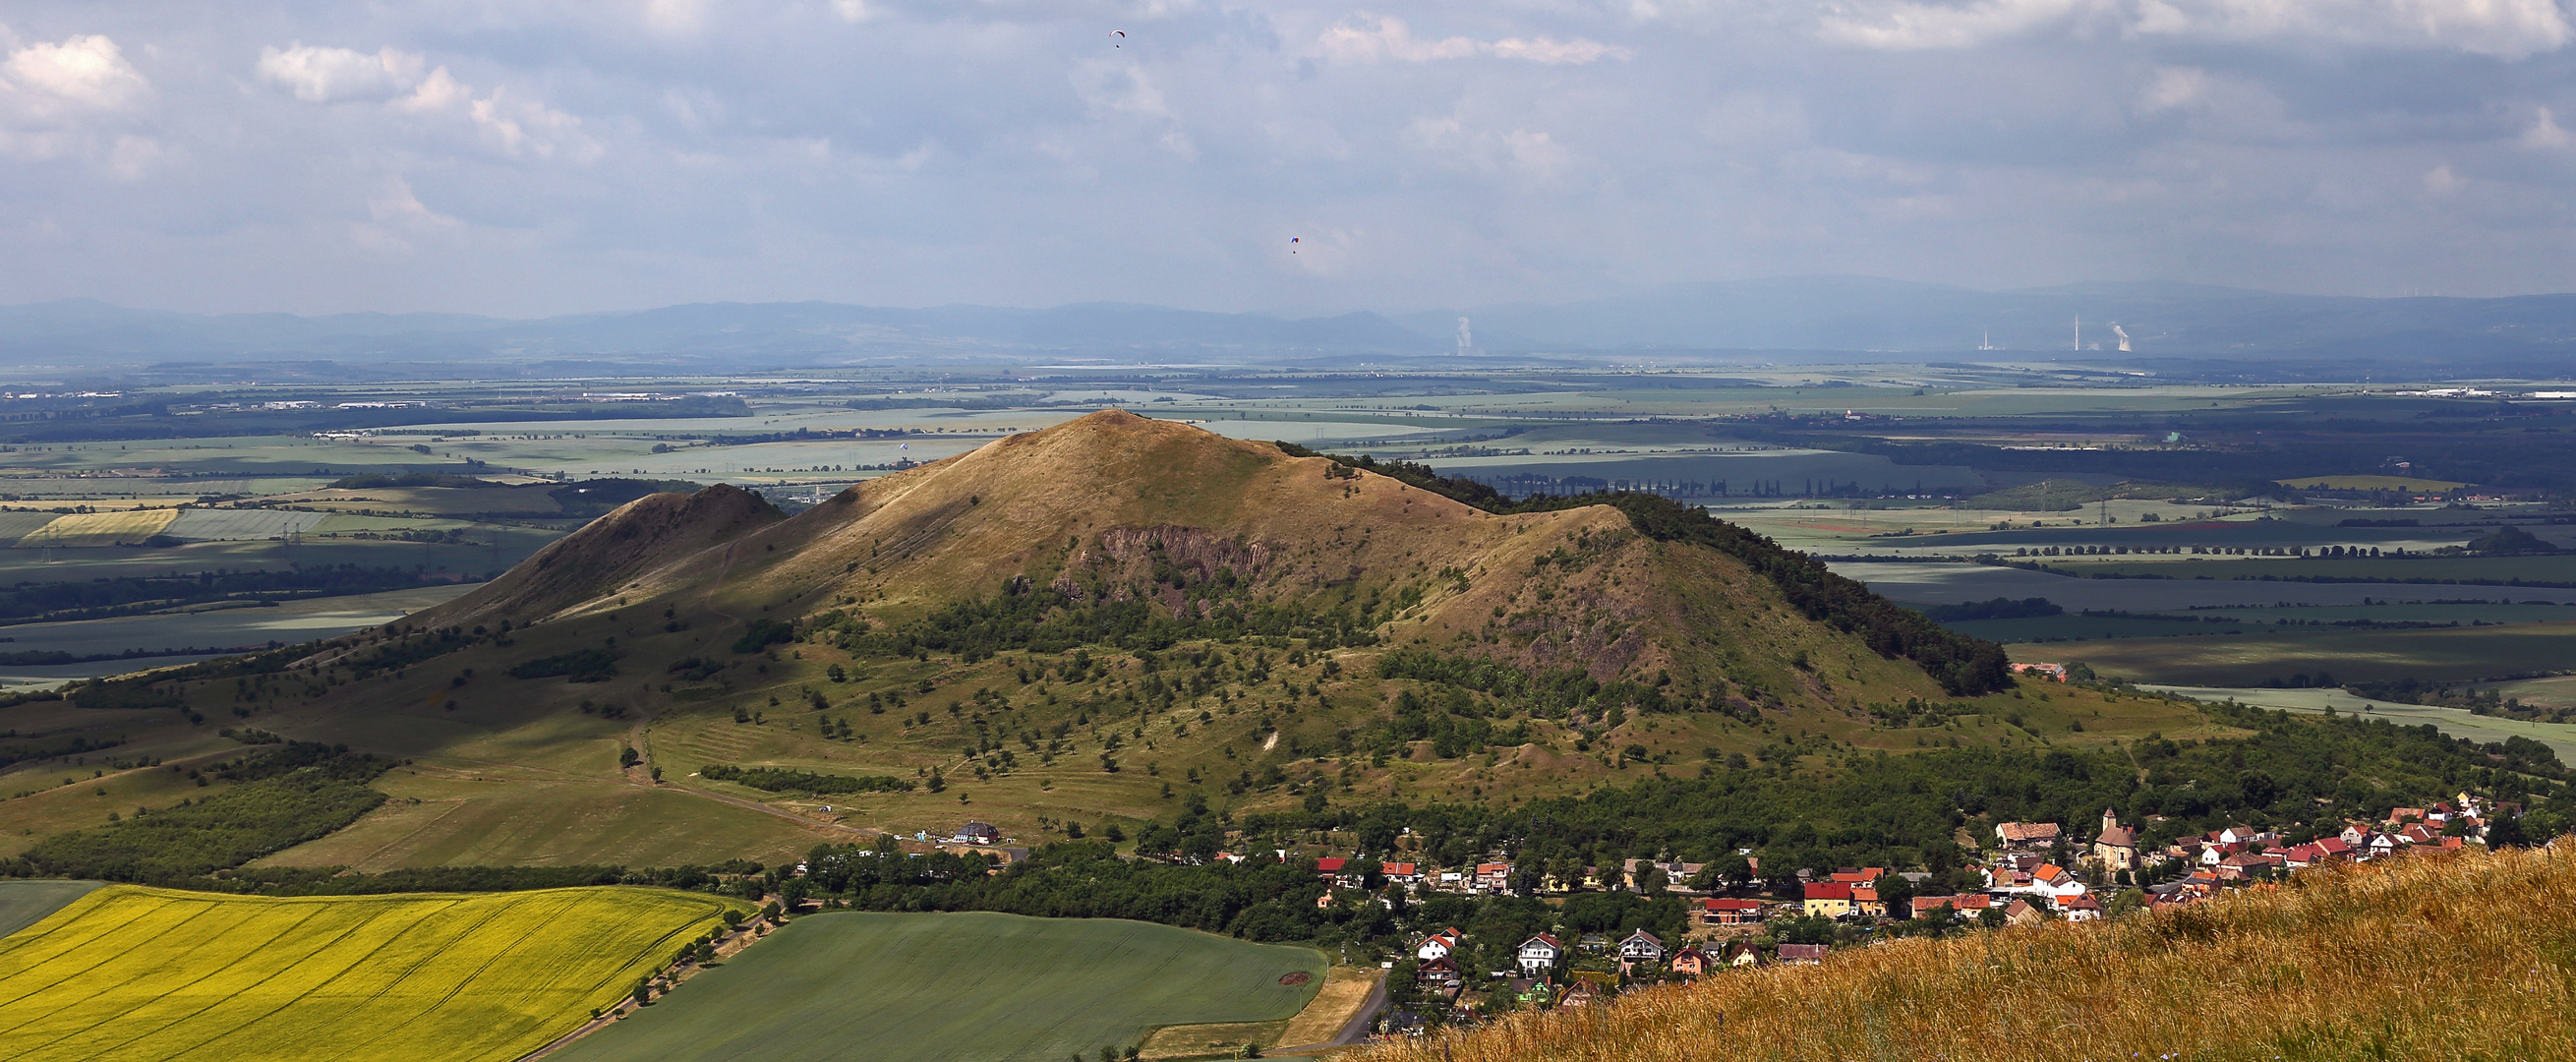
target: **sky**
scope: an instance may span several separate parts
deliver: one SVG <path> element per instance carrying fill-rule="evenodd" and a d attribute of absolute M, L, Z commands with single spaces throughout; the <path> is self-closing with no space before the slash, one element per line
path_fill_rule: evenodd
<path fill-rule="evenodd" d="M 1216 0 L 554 0 L 232 4 L 12 0 L 0 21 L 0 304 L 78 297 L 192 312 L 448 311 L 528 317 L 719 300 L 1038 306 L 1100 300 L 1299 314 L 1573 301 L 1686 281 L 1854 273 L 1998 289 L 2094 280 L 2173 280 L 2309 293 L 2496 295 L 2576 290 L 2576 13 L 2552 0 L 1490 0 L 1474 3 L 1227 3 Z"/>

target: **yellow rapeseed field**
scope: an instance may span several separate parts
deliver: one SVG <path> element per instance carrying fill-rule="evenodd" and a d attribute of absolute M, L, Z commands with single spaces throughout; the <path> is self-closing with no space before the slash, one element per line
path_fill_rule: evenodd
<path fill-rule="evenodd" d="M 2548 849 L 2398 859 L 2298 877 L 2281 889 L 2233 894 L 2205 904 L 2093 924 L 2057 924 L 1839 950 L 1822 966 L 1721 973 L 1690 987 L 1644 992 L 1608 1006 L 1519 1016 L 1479 1030 L 1380 1048 L 1358 1062 L 1670 1062 L 1677 1059 L 1842 1062 L 2264 1062 L 2576 1060 L 2576 841 Z"/>
<path fill-rule="evenodd" d="M 611 1003 L 719 919 L 730 901 L 690 893 L 628 888 L 590 888 L 495 894 L 285 898 L 229 896 L 110 885 L 0 943 L 0 1056 L 18 1062 L 331 1060 L 335 1062 L 506 1062 L 542 1045 Z"/>
<path fill-rule="evenodd" d="M 176 518 L 180 510 L 165 508 L 63 515 L 21 538 L 16 544 L 25 548 L 52 547 L 111 546 L 121 543 L 139 543 L 167 529 Z"/>

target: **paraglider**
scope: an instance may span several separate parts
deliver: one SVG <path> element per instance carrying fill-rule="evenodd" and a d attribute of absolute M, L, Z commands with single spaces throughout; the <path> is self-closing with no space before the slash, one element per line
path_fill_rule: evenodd
<path fill-rule="evenodd" d="M 1298 253 L 1293 246 L 1299 243 L 1299 239 L 1292 237 L 1291 244 L 1292 242 L 1292 255 Z"/>
<path fill-rule="evenodd" d="M 1113 30 L 1114 36 L 1122 41 L 1127 36 L 1123 31 Z M 1123 44 L 1113 42 L 1115 47 L 1123 47 Z"/>

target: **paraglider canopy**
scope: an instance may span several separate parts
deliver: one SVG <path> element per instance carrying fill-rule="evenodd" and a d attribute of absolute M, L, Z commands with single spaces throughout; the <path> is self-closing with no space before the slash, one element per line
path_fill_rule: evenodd
<path fill-rule="evenodd" d="M 1117 38 L 1123 40 L 1126 36 L 1125 32 L 1118 30 L 1113 30 L 1113 35 Z M 1123 44 L 1116 44 L 1114 41 L 1114 46 L 1123 48 Z"/>

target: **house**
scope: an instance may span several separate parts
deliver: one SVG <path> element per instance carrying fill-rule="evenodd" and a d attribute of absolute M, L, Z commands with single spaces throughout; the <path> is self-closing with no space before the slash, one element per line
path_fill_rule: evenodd
<path fill-rule="evenodd" d="M 2062 827 L 2056 823 L 2039 823 L 2005 822 L 1996 827 L 1996 836 L 2006 850 L 2019 849 L 2046 848 L 2054 844 L 2061 837 Z"/>
<path fill-rule="evenodd" d="M 1781 944 L 1778 948 L 1778 961 L 1785 965 L 1820 965 L 1830 950 L 1830 946 L 1822 944 Z"/>
<path fill-rule="evenodd" d="M 1619 951 L 1623 969 L 1633 964 L 1661 964 L 1668 952 L 1660 938 L 1640 928 L 1619 943 Z"/>
<path fill-rule="evenodd" d="M 2062 904 L 2060 909 L 2067 920 L 2076 922 L 2100 920 L 2104 914 L 2104 908 L 2097 900 L 2090 896 L 2079 896 Z"/>
<path fill-rule="evenodd" d="M 2138 866 L 2138 839 L 2134 829 L 2119 824 L 2114 811 L 2105 809 L 2102 830 L 2095 840 L 2092 850 L 2093 859 L 2107 872 L 2134 871 Z"/>
<path fill-rule="evenodd" d="M 1418 959 L 1426 961 L 1445 958 L 1455 953 L 1462 938 L 1461 932 L 1456 927 L 1450 927 L 1426 937 L 1417 946 L 1415 950 Z"/>
<path fill-rule="evenodd" d="M 986 845 L 998 843 L 1002 836 L 994 825 L 976 821 L 969 821 L 960 827 L 953 840 L 971 844 L 982 844 Z"/>
<path fill-rule="evenodd" d="M 1417 864 L 1409 862 L 1383 864 L 1382 871 L 1385 877 L 1391 882 L 1405 887 L 1409 889 L 1421 882 L 1421 876 Z"/>
<path fill-rule="evenodd" d="M 2031 662 L 2016 662 L 2008 665 L 2014 673 L 2036 676 L 2063 683 L 2067 680 L 2067 670 L 2064 664 Z"/>
<path fill-rule="evenodd" d="M 1739 941 L 1728 946 L 1726 954 L 1726 965 L 1733 968 L 1753 967 L 1762 965 L 1763 959 L 1759 949 L 1751 942 Z"/>
<path fill-rule="evenodd" d="M 1318 858 L 1316 865 L 1316 871 L 1319 877 L 1327 883 L 1338 887 L 1355 888 L 1360 883 L 1358 875 L 1350 873 L 1350 860 L 1339 857 Z"/>
<path fill-rule="evenodd" d="M 1945 906 L 1950 908 L 1952 918 L 1967 918 L 1976 916 L 1993 906 L 1993 898 L 1982 894 L 1965 894 L 1961 895 L 1916 897 L 1911 900 L 1912 916 L 1919 919 L 1932 917 Z"/>
<path fill-rule="evenodd" d="M 1687 945 L 1673 954 L 1669 968 L 1675 973 L 1694 977 L 1702 975 L 1707 971 L 1710 961 L 1709 957 L 1694 945 Z"/>
<path fill-rule="evenodd" d="M 1803 911 L 1809 916 L 1821 915 L 1832 918 L 1846 917 L 1854 912 L 1853 886 L 1838 882 L 1810 882 L 1803 887 Z"/>
<path fill-rule="evenodd" d="M 1702 901 L 1703 920 L 1706 924 L 1725 926 L 1753 924 L 1763 920 L 1765 907 L 1760 901 L 1747 899 L 1713 898 Z"/>
<path fill-rule="evenodd" d="M 1541 933 L 1524 942 L 1517 951 L 1518 964 L 1525 973 L 1533 977 L 1541 975 L 1554 966 L 1565 954 L 1564 946 L 1549 933 Z"/>
<path fill-rule="evenodd" d="M 1578 978 L 1573 984 L 1569 985 L 1556 1003 L 1559 1008 L 1576 1009 L 1602 1002 L 1607 994 L 1599 985 L 1590 979 Z"/>
<path fill-rule="evenodd" d="M 2087 886 L 2070 871 L 2053 865 L 2044 865 L 2032 874 L 2032 891 L 2045 897 L 2054 903 L 2082 895 L 2087 891 Z"/>
<path fill-rule="evenodd" d="M 1871 884 L 1852 885 L 1853 905 L 1854 912 L 1864 917 L 1883 918 L 1887 916 L 1887 909 L 1875 886 Z"/>
<path fill-rule="evenodd" d="M 2268 869 L 2274 865 L 2272 860 L 2262 855 L 2253 853 L 2239 853 L 2220 862 L 2217 868 L 2218 877 L 2224 881 L 2236 881 L 2247 880 Z"/>
<path fill-rule="evenodd" d="M 2017 926 L 2037 925 L 2044 920 L 2044 915 L 2025 900 L 2015 898 L 2005 909 L 2006 925 Z"/>
<path fill-rule="evenodd" d="M 1606 935 L 1598 933 L 1587 933 L 1582 935 L 1577 944 L 1578 952 L 1588 955 L 1602 954 L 1608 950 L 1610 943 Z"/>
<path fill-rule="evenodd" d="M 1424 961 L 1417 968 L 1417 983 L 1436 986 L 1440 991 L 1454 993 L 1463 985 L 1464 977 L 1456 961 L 1445 956 Z"/>
<path fill-rule="evenodd" d="M 1508 895 L 1512 866 L 1509 862 L 1478 863 L 1474 871 L 1473 888 L 1479 892 Z"/>

